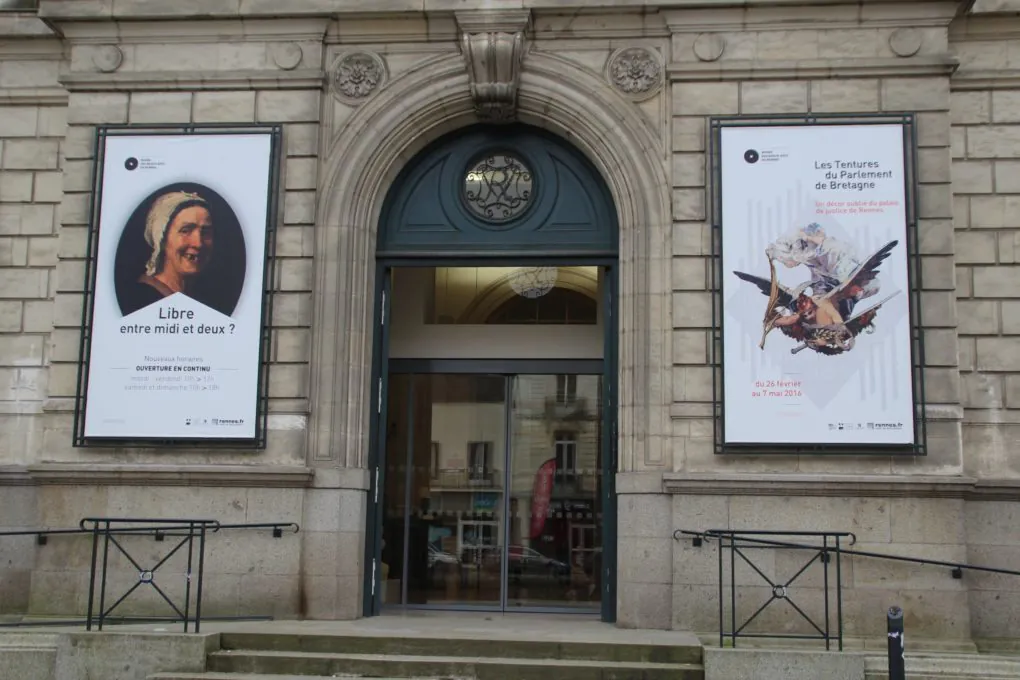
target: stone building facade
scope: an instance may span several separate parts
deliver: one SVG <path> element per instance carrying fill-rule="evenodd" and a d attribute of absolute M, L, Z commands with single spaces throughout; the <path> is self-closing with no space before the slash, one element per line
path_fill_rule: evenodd
<path fill-rule="evenodd" d="M 716 553 L 672 538 L 674 529 L 722 528 L 853 531 L 862 549 L 1015 569 L 1020 548 L 1020 463 L 1020 224 L 1020 5 L 1012 0 L 716 3 L 538 0 L 40 0 L 38 9 L 0 13 L 0 524 L 9 528 L 74 526 L 84 516 L 211 516 L 226 522 L 294 521 L 302 530 L 277 541 L 260 535 L 213 544 L 208 569 L 207 612 L 346 620 L 363 615 L 369 494 L 376 232 L 387 190 L 409 160 L 437 138 L 477 122 L 493 101 L 510 106 L 518 121 L 552 132 L 578 149 L 602 175 L 615 203 L 620 233 L 620 298 L 617 504 L 616 621 L 619 626 L 714 631 L 718 623 Z M 926 456 L 716 455 L 712 445 L 710 228 L 707 118 L 733 114 L 905 112 L 916 113 L 928 451 Z M 276 249 L 267 447 L 262 451 L 72 447 L 96 125 L 279 123 L 283 126 L 283 169 Z M 1011 637 L 1020 605 L 1020 580 L 972 573 L 953 580 L 944 569 L 853 559 L 843 569 L 846 634 L 857 637 L 882 636 L 886 606 L 903 605 L 912 635 L 962 644 Z M 0 614 L 80 615 L 87 595 L 87 545 L 63 538 L 38 547 L 28 539 L 0 539 Z M 764 586 L 743 574 L 741 597 L 756 598 Z M 768 574 L 790 571 L 780 554 L 766 559 Z M 486 98 L 501 87 L 517 93 L 515 99 Z"/>

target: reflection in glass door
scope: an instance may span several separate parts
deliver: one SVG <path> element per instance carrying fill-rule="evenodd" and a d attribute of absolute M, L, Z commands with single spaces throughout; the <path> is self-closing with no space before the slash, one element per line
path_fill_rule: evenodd
<path fill-rule="evenodd" d="M 388 394 L 382 559 L 382 602 L 388 605 L 499 609 L 597 609 L 600 603 L 602 434 L 601 375 L 496 375 L 490 374 L 390 373 Z"/>
<path fill-rule="evenodd" d="M 544 607 L 597 608 L 600 602 L 602 437 L 601 377 L 596 375 L 519 375 L 511 378 L 510 427 L 509 528 L 507 607 L 511 609 Z"/>
<path fill-rule="evenodd" d="M 506 455 L 506 378 L 492 375 L 394 374 L 390 376 L 386 462 L 385 517 L 382 553 L 383 604 L 499 607 L 502 600 L 504 513 L 504 462 Z"/>

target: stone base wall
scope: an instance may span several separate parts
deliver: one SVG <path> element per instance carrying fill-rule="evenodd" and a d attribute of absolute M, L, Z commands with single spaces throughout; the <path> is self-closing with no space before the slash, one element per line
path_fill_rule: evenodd
<path fill-rule="evenodd" d="M 831 485 L 827 491 L 794 491 L 794 485 L 812 485 L 808 480 L 766 478 L 759 479 L 759 488 L 771 488 L 767 495 L 745 490 L 737 494 L 678 488 L 675 493 L 633 494 L 621 496 L 619 598 L 620 626 L 693 630 L 715 640 L 719 630 L 719 544 L 713 540 L 696 547 L 689 536 L 674 540 L 674 530 L 825 531 L 853 533 L 857 542 L 842 538 L 843 549 L 1016 570 L 1018 502 L 998 500 L 968 482 L 932 479 L 926 491 L 880 488 L 878 480 L 859 480 L 859 486 L 875 486 L 864 495 L 839 489 L 837 480 L 815 481 L 815 486 Z M 905 628 L 912 638 L 951 648 L 993 647 L 1012 637 L 1020 600 L 1020 577 L 967 571 L 957 580 L 948 567 L 891 561 L 873 557 L 843 555 L 840 561 L 844 634 L 869 646 L 885 642 L 887 608 L 897 605 L 905 610 Z M 734 557 L 738 629 L 774 594 L 770 583 L 787 586 L 787 596 L 820 627 L 824 621 L 824 570 L 818 559 L 796 576 L 817 552 L 753 547 Z M 746 632 L 791 635 L 818 634 L 788 603 L 776 599 L 747 627 Z M 730 551 L 723 550 L 724 630 L 731 630 Z M 830 623 L 836 634 L 836 564 L 829 563 Z M 817 540 L 789 536 L 763 539 L 812 544 Z"/>
<path fill-rule="evenodd" d="M 256 488 L 204 486 L 54 485 L 8 487 L 2 495 L 0 513 L 5 519 L 3 530 L 44 527 L 57 529 L 76 528 L 83 517 L 104 517 L 216 519 L 222 524 L 295 523 L 300 531 L 284 530 L 282 537 L 274 538 L 269 528 L 226 529 L 206 535 L 202 616 L 271 616 L 278 619 L 350 619 L 360 615 L 364 541 L 364 491 L 345 489 Z M 92 534 L 50 535 L 45 545 L 38 545 L 34 536 L 1 538 L 0 544 L 0 615 L 84 617 L 88 607 Z M 179 608 L 184 609 L 188 551 L 181 537 L 167 536 L 160 542 L 152 536 L 120 536 L 115 540 L 143 570 L 151 569 L 174 552 L 153 574 L 153 580 Z M 139 570 L 114 543 L 109 546 L 106 604 L 107 608 L 140 580 Z M 152 587 L 144 583 L 111 614 L 129 616 L 174 616 L 174 612 Z M 196 537 L 190 573 L 197 577 L 199 548 Z M 192 615 L 197 594 L 197 579 L 191 579 Z M 103 543 L 100 538 L 97 569 L 102 569 Z M 98 580 L 93 605 L 99 610 Z"/>

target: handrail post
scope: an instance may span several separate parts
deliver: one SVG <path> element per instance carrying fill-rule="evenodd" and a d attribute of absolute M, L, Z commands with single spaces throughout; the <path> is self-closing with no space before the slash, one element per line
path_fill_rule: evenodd
<path fill-rule="evenodd" d="M 893 606 L 888 610 L 887 617 L 888 643 L 888 680 L 905 680 L 905 672 L 903 610 L 897 606 Z"/>

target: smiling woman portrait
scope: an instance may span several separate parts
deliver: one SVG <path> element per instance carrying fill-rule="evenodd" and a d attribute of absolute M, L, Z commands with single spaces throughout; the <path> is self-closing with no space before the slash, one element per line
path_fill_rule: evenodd
<path fill-rule="evenodd" d="M 243 236 L 235 214 L 219 195 L 207 187 L 191 184 L 163 188 L 148 197 L 134 211 L 122 234 L 116 257 L 115 287 L 121 311 L 125 316 L 180 292 L 228 316 L 232 314 L 243 286 L 245 270 L 245 248 Z"/>

